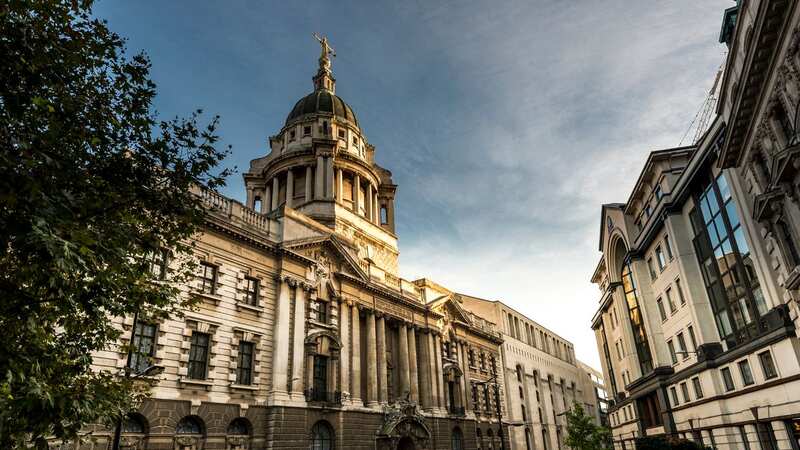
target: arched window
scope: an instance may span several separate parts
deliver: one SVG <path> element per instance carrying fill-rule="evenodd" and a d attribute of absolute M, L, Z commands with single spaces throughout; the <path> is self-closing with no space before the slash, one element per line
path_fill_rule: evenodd
<path fill-rule="evenodd" d="M 141 434 L 146 434 L 146 427 L 144 418 L 138 414 L 129 414 L 125 419 L 122 426 L 122 433 Z"/>
<path fill-rule="evenodd" d="M 190 434 L 201 435 L 203 432 L 203 428 L 202 423 L 198 417 L 194 416 L 187 416 L 182 419 L 178 423 L 176 427 L 176 434 Z"/>
<path fill-rule="evenodd" d="M 494 450 L 494 433 L 492 429 L 487 430 L 488 447 L 487 445 L 488 450 Z"/>
<path fill-rule="evenodd" d="M 312 436 L 310 450 L 334 450 L 334 432 L 330 425 L 324 421 L 318 421 L 312 428 Z"/>
<path fill-rule="evenodd" d="M 253 210 L 255 210 L 257 212 L 261 212 L 262 206 L 262 200 L 260 196 L 256 196 L 254 199 L 253 206 Z"/>
<path fill-rule="evenodd" d="M 227 429 L 227 435 L 240 435 L 242 436 L 249 435 L 249 422 L 245 419 L 240 417 L 233 420 L 229 425 Z"/>
<path fill-rule="evenodd" d="M 461 431 L 458 427 L 455 427 L 452 432 L 451 437 L 451 450 L 463 450 L 463 435 Z"/>
<path fill-rule="evenodd" d="M 533 448 L 531 436 L 530 429 L 526 428 L 525 431 L 526 450 L 533 450 Z"/>
<path fill-rule="evenodd" d="M 483 437 L 480 428 L 476 428 L 476 438 L 477 450 L 481 450 L 482 448 L 482 443 Z"/>

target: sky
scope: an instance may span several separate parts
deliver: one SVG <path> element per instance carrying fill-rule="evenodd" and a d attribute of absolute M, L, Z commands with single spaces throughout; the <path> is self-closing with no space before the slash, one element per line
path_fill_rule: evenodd
<path fill-rule="evenodd" d="M 313 89 L 311 79 L 316 71 L 319 45 L 311 33 L 326 35 L 337 53 L 333 65 L 337 94 L 353 107 L 367 140 L 376 147 L 376 162 L 392 171 L 397 186 L 396 231 L 399 238 L 401 275 L 406 279 L 429 278 L 454 291 L 504 302 L 573 343 L 579 359 L 599 369 L 600 361 L 590 323 L 601 293 L 589 280 L 599 260 L 600 207 L 603 203 L 625 202 L 650 151 L 677 146 L 707 95 L 727 48 L 717 42 L 723 11 L 734 3 L 730 0 L 546 1 L 535 0 L 455 1 L 205 1 L 104 1 L 95 5 L 95 15 L 108 20 L 110 28 L 126 38 L 129 53 L 145 52 L 152 60 L 152 77 L 159 89 L 154 107 L 162 118 L 187 115 L 196 108 L 221 116 L 219 134 L 233 150 L 225 165 L 239 169 L 222 193 L 244 201 L 243 174 L 250 160 L 267 154 L 268 137 L 278 133 L 294 103 Z"/>

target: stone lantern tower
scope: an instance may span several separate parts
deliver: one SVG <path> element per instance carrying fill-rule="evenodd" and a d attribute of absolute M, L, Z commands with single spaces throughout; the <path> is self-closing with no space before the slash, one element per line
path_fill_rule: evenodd
<path fill-rule="evenodd" d="M 280 131 L 269 139 L 270 151 L 268 155 L 251 161 L 249 171 L 244 174 L 248 206 L 264 214 L 277 215 L 286 208 L 291 208 L 328 227 L 336 234 L 348 238 L 358 247 L 359 257 L 370 260 L 376 265 L 393 274 L 397 273 L 397 244 L 394 219 L 394 200 L 396 188 L 392 181 L 391 172 L 377 165 L 374 160 L 375 148 L 368 143 L 350 106 L 335 94 L 335 79 L 332 74 L 330 57 L 335 55 L 326 38 L 317 37 L 322 47 L 318 70 L 313 79 L 314 91 L 296 102 Z"/>

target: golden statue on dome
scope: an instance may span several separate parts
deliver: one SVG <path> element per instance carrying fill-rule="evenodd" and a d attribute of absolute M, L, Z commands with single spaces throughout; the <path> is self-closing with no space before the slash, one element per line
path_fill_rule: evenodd
<path fill-rule="evenodd" d="M 313 35 L 319 42 L 321 46 L 321 53 L 320 60 L 328 60 L 329 56 L 336 57 L 335 50 L 329 45 L 327 37 L 323 37 L 316 33 L 313 33 Z"/>

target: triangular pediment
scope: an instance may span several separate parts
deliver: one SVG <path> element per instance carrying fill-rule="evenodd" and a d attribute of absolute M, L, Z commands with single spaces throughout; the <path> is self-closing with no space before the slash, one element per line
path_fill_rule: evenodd
<path fill-rule="evenodd" d="M 334 234 L 323 235 L 284 242 L 283 247 L 317 263 L 317 270 L 331 275 L 337 273 L 341 273 L 364 280 L 369 279 L 366 271 L 361 267 L 356 252 L 351 249 Z"/>
<path fill-rule="evenodd" d="M 471 325 L 472 321 L 468 313 L 461 307 L 458 294 L 454 294 L 450 295 L 445 295 L 430 302 L 431 308 L 432 309 L 446 316 L 450 321 L 463 323 L 467 325 Z"/>

